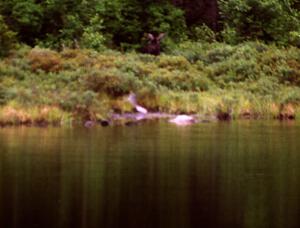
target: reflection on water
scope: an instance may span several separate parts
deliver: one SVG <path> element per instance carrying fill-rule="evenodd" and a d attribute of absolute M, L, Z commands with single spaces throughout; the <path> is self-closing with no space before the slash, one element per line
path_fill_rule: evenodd
<path fill-rule="evenodd" d="M 296 123 L 264 122 L 245 122 L 231 123 L 214 123 L 183 127 L 178 127 L 165 123 L 151 124 L 140 126 L 85 129 L 70 129 L 52 128 L 48 129 L 28 128 L 12 128 L 0 129 L 0 228 L 20 228 L 27 227 L 50 228 L 128 227 L 132 228 L 155 227 L 169 228 L 176 227 L 184 228 L 195 227 L 299 227 L 300 201 L 300 125 Z"/>

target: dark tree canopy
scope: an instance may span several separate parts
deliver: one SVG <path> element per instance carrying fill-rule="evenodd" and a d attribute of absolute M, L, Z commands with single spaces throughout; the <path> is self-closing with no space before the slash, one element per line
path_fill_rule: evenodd
<path fill-rule="evenodd" d="M 191 25 L 204 23 L 206 24 L 214 30 L 217 30 L 218 28 L 219 13 L 217 0 L 172 0 L 173 4 L 180 7 L 181 8 L 186 12 L 186 19 L 187 25 L 191 26 Z"/>
<path fill-rule="evenodd" d="M 105 46 L 124 50 L 141 48 L 141 44 L 147 33 L 159 34 L 166 33 L 166 38 L 163 43 L 167 46 L 171 46 L 188 39 L 199 41 L 212 41 L 216 37 L 226 42 L 234 43 L 246 40 L 260 40 L 282 44 L 292 43 L 298 45 L 300 41 L 300 23 L 299 0 L 174 0 L 40 0 L 0 0 L 0 26 L 5 28 L 6 33 L 2 32 L 0 38 L 9 43 L 8 34 L 15 34 L 17 42 L 28 44 L 32 46 L 38 45 L 55 48 L 63 46 L 74 46 L 75 42 L 84 47 L 100 49 Z"/>

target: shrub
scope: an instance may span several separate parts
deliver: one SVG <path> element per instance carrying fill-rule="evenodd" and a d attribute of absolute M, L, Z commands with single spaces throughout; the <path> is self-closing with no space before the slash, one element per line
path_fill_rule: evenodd
<path fill-rule="evenodd" d="M 300 57 L 299 52 L 297 48 L 279 49 L 275 48 L 271 48 L 258 56 L 257 61 L 261 69 L 264 73 L 266 75 L 272 76 L 278 78 L 280 83 L 286 84 L 299 85 L 300 69 L 300 63 L 299 65 Z"/>
<path fill-rule="evenodd" d="M 205 58 L 204 57 L 204 61 L 206 64 L 210 64 L 224 61 L 225 60 L 230 57 L 234 53 L 235 49 L 234 47 L 227 45 L 222 45 L 224 46 L 217 47 L 212 49 L 207 52 Z"/>
<path fill-rule="evenodd" d="M 289 34 L 289 38 L 288 43 L 298 47 L 299 49 L 300 47 L 300 31 L 291 31 Z"/>
<path fill-rule="evenodd" d="M 27 73 L 24 69 L 12 66 L 13 65 L 9 65 L 1 64 L 0 62 L 0 78 L 3 77 L 7 77 L 14 78 L 19 80 L 23 80 L 26 77 Z"/>
<path fill-rule="evenodd" d="M 28 57 L 31 66 L 31 70 L 34 72 L 38 70 L 42 70 L 46 72 L 57 72 L 62 69 L 61 59 L 60 55 L 56 52 L 46 49 L 34 48 L 29 52 Z"/>
<path fill-rule="evenodd" d="M 6 91 L 6 87 L 5 89 L 0 83 L 0 105 L 1 105 L 5 104 L 8 100 Z"/>
<path fill-rule="evenodd" d="M 211 82 L 207 77 L 199 72 L 195 71 L 188 71 L 184 72 L 176 70 L 172 71 L 168 71 L 167 69 L 162 69 L 157 71 L 156 71 L 151 74 L 150 77 L 151 80 L 155 81 L 158 87 L 162 86 L 167 88 L 171 90 L 196 91 L 206 91 L 210 88 Z"/>
<path fill-rule="evenodd" d="M 287 88 L 281 92 L 279 102 L 281 104 L 299 104 L 300 102 L 300 89 L 298 88 Z"/>
<path fill-rule="evenodd" d="M 241 59 L 237 60 L 234 60 L 230 59 L 230 60 L 214 64 L 214 65 L 208 67 L 209 71 L 209 77 L 220 84 L 219 85 L 223 83 L 235 82 L 239 82 L 249 80 L 255 80 L 260 77 L 260 73 L 255 61 L 255 59 L 250 61 L 248 60 Z"/>
<path fill-rule="evenodd" d="M 231 27 L 226 23 L 225 23 L 223 27 L 223 30 L 221 31 L 221 35 L 224 42 L 228 44 L 235 45 L 239 43 L 242 39 L 239 35 L 235 28 Z"/>
<path fill-rule="evenodd" d="M 194 42 L 189 41 L 181 43 L 174 48 L 168 52 L 168 54 L 178 56 L 182 56 L 186 58 L 189 62 L 194 63 L 199 60 L 202 59 L 203 49 L 203 45 L 199 42 Z"/>
<path fill-rule="evenodd" d="M 289 60 L 291 61 L 287 61 L 287 65 L 286 65 L 279 67 L 279 71 L 280 79 L 281 82 L 287 82 L 291 84 L 300 86 L 300 63 L 294 60 Z"/>
<path fill-rule="evenodd" d="M 136 77 L 140 79 L 146 78 L 154 71 L 158 68 L 156 64 L 154 63 L 146 63 L 142 62 L 138 59 L 132 59 L 128 56 L 127 60 L 126 61 L 122 60 L 123 61 L 117 61 L 116 66 L 117 67 L 123 72 L 127 73 L 132 74 Z"/>
<path fill-rule="evenodd" d="M 116 69 L 109 69 L 105 71 L 99 71 L 95 70 L 89 73 L 85 76 L 85 86 L 89 89 L 95 92 L 106 93 L 112 96 L 121 96 L 127 94 L 131 91 L 134 91 L 138 89 L 140 85 L 140 81 L 132 75 L 130 74 L 121 72 Z"/>
<path fill-rule="evenodd" d="M 57 101 L 59 105 L 63 110 L 75 112 L 75 111 L 88 112 L 88 111 L 91 107 L 96 106 L 99 104 L 98 98 L 98 94 L 93 91 L 87 90 L 85 91 L 78 91 L 74 92 L 70 91 L 65 92 L 61 97 L 64 98 Z"/>
<path fill-rule="evenodd" d="M 210 29 L 207 25 L 203 24 L 199 26 L 195 26 L 190 29 L 189 38 L 194 41 L 199 42 L 209 42 L 209 43 L 217 41 L 216 40 L 216 35 L 214 31 Z"/>
<path fill-rule="evenodd" d="M 161 56 L 158 61 L 158 66 L 165 69 L 172 70 L 184 70 L 184 71 L 189 69 L 190 65 L 190 64 L 187 60 L 187 59 L 181 56 Z"/>
<path fill-rule="evenodd" d="M 96 15 L 90 19 L 90 24 L 86 27 L 83 29 L 83 33 L 80 42 L 81 46 L 85 48 L 90 48 L 95 50 L 100 51 L 104 49 L 104 46 L 105 38 L 101 31 L 102 31 L 103 27 L 103 20 L 101 19 L 100 18 L 98 14 Z"/>
<path fill-rule="evenodd" d="M 258 81 L 245 85 L 245 90 L 247 90 L 255 94 L 261 95 L 264 96 L 270 96 L 274 98 L 276 97 L 276 92 L 277 94 L 280 89 L 280 87 L 278 79 L 274 77 L 263 77 L 258 80 Z"/>

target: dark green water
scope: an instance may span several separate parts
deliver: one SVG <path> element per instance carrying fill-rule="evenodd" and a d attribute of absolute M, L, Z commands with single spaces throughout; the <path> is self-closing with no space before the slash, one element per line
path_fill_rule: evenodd
<path fill-rule="evenodd" d="M 38 128 L 0 128 L 0 228 L 68 228 L 113 227 L 148 228 L 231 227 L 300 227 L 300 124 L 295 122 L 245 122 L 201 124 L 187 127 L 178 127 L 165 123 L 146 124 L 141 126 L 97 128 L 90 129 Z"/>

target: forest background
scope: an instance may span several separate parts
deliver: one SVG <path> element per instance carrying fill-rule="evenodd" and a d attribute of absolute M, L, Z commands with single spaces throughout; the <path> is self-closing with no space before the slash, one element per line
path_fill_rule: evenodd
<path fill-rule="evenodd" d="M 104 46 L 112 48 L 120 48 L 124 50 L 139 48 L 145 33 L 149 32 L 156 33 L 164 32 L 168 34 L 166 41 L 168 47 L 173 44 L 189 39 L 197 41 L 202 40 L 211 41 L 215 39 L 233 44 L 247 40 L 262 40 L 266 42 L 274 42 L 281 45 L 299 45 L 300 18 L 299 13 L 300 4 L 298 0 L 162 0 L 116 0 L 112 1 L 106 0 L 0 0 L 0 25 L 1 31 L 0 36 L 1 40 L 0 45 L 2 52 L 15 42 L 28 44 L 32 46 L 39 45 L 45 47 L 58 48 L 62 46 L 73 46 L 75 41 L 79 43 L 81 47 L 100 49 Z"/>

